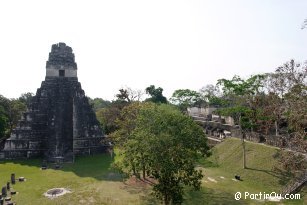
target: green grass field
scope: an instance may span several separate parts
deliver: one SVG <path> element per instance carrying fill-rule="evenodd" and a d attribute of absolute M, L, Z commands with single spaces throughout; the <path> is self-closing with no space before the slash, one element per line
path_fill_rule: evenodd
<path fill-rule="evenodd" d="M 16 177 L 23 176 L 28 180 L 24 182 L 18 182 L 12 187 L 19 193 L 13 196 L 13 200 L 19 205 L 34 205 L 38 204 L 43 205 L 55 204 L 59 205 L 82 204 L 95 204 L 99 205 L 106 204 L 117 205 L 136 204 L 159 204 L 150 193 L 150 187 L 138 186 L 123 182 L 122 176 L 111 168 L 112 158 L 108 155 L 99 155 L 77 158 L 75 164 L 66 164 L 59 170 L 50 169 L 44 170 L 40 170 L 41 160 L 4 161 L 0 163 L 0 185 L 3 186 L 10 180 L 10 174 L 15 173 Z M 279 192 L 285 182 L 285 176 L 278 172 L 272 170 L 276 162 L 273 156 L 277 150 L 274 148 L 253 143 L 247 143 L 247 165 L 248 169 L 242 170 L 242 153 L 239 139 L 228 139 L 214 148 L 212 156 L 207 159 L 200 160 L 199 168 L 203 170 L 205 176 L 202 180 L 202 189 L 199 191 L 193 191 L 187 188 L 185 197 L 186 199 L 185 204 L 281 204 L 307 204 L 306 190 L 302 192 L 304 198 L 300 200 L 290 200 L 279 202 L 266 202 L 255 200 L 234 200 L 234 195 L 237 191 L 255 193 L 264 192 L 268 193 L 273 191 Z M 70 189 L 73 192 L 52 200 L 42 196 L 50 188 L 61 187 Z M 233 181 L 234 174 L 238 174 L 242 177 L 243 181 Z"/>
<path fill-rule="evenodd" d="M 198 193 L 194 195 L 203 195 L 202 197 L 206 202 L 202 204 L 307 204 L 307 196 L 306 189 L 302 191 L 302 200 L 286 200 L 276 203 L 266 201 L 254 200 L 242 200 L 237 201 L 234 199 L 234 195 L 237 191 L 242 193 L 247 192 L 255 194 L 261 192 L 271 193 L 272 192 L 280 193 L 280 192 L 289 179 L 287 175 L 279 171 L 275 171 L 274 166 L 278 164 L 274 156 L 279 149 L 265 145 L 250 142 L 246 142 L 246 161 L 247 169 L 243 169 L 242 150 L 241 140 L 234 138 L 229 138 L 212 149 L 212 156 L 207 159 L 201 160 L 200 164 L 204 172 L 203 185 L 204 188 L 202 194 Z M 240 175 L 243 181 L 234 181 L 233 179 L 236 174 Z M 216 182 L 212 181 L 213 178 Z"/>
<path fill-rule="evenodd" d="M 18 205 L 24 205 L 41 204 L 39 205 L 56 204 L 62 205 L 71 204 L 112 204 L 117 205 L 146 203 L 146 199 L 151 200 L 147 195 L 148 191 L 141 188 L 128 186 L 124 184 L 121 175 L 115 172 L 111 168 L 111 156 L 102 154 L 93 156 L 77 158 L 75 164 L 65 164 L 61 170 L 56 170 L 52 169 L 40 170 L 41 160 L 28 160 L 8 162 L 0 162 L 0 184 L 3 185 L 10 179 L 10 174 L 15 173 L 17 177 L 22 176 L 28 179 L 24 182 L 18 182 L 12 187 L 19 193 L 13 197 L 13 201 L 17 202 Z M 56 187 L 61 188 L 61 187 L 70 189 L 73 192 L 55 199 L 49 199 L 43 196 L 43 193 L 50 189 Z"/>

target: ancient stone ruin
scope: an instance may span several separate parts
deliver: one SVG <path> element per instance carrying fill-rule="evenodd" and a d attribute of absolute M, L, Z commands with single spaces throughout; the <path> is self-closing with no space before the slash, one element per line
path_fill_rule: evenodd
<path fill-rule="evenodd" d="M 66 161 L 73 161 L 75 155 L 86 155 L 105 151 L 105 147 L 102 143 L 104 136 L 94 113 L 83 90 L 82 89 L 77 77 L 77 66 L 72 48 L 63 43 L 53 44 L 46 66 L 46 76 L 40 87 L 31 101 L 27 111 L 23 115 L 17 126 L 13 131 L 10 137 L 6 140 L 4 148 L 2 151 L 2 157 L 7 159 L 20 158 L 28 158 L 42 156 L 50 162 L 55 162 L 59 160 Z"/>

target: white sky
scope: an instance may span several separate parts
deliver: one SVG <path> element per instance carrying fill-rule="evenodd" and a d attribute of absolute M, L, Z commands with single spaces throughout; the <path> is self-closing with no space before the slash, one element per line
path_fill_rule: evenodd
<path fill-rule="evenodd" d="M 236 74 L 245 77 L 258 73 L 273 71 L 276 67 L 293 58 L 299 61 L 307 61 L 307 29 L 301 30 L 301 26 L 307 15 L 307 0 L 217 0 L 199 1 L 161 0 L 117 1 L 113 0 L 105 1 L 99 0 L 75 1 L 9 0 L 11 1 L 0 1 L 0 94 L 10 98 L 16 97 L 25 92 L 36 92 L 45 76 L 45 65 L 53 43 L 64 42 L 74 50 L 78 67 L 78 77 L 85 92 L 90 98 L 99 97 L 111 100 L 122 86 L 128 86 L 136 89 L 144 89 L 151 84 L 162 87 L 166 96 L 170 97 L 174 90 L 186 88 L 197 90 L 207 84 L 215 84 L 217 79 L 224 78 L 230 78 Z"/>

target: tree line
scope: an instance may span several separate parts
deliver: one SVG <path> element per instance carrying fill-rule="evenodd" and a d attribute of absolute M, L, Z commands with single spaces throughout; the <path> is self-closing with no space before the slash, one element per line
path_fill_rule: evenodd
<path fill-rule="evenodd" d="M 144 100 L 145 102 L 166 103 L 173 105 L 179 108 L 182 112 L 186 112 L 188 107 L 201 107 L 212 106 L 218 108 L 215 113 L 221 115 L 232 116 L 236 124 L 242 127 L 242 132 L 257 132 L 266 135 L 273 134 L 277 137 L 286 137 L 287 142 L 292 149 L 302 152 L 306 152 L 307 148 L 306 141 L 307 114 L 306 77 L 307 73 L 306 68 L 306 64 L 301 64 L 294 61 L 290 60 L 277 68 L 274 72 L 254 75 L 245 79 L 237 75 L 230 79 L 219 79 L 215 85 L 206 85 L 198 91 L 187 89 L 178 89 L 173 92 L 172 96 L 168 101 L 162 93 L 163 89 L 160 87 L 157 88 L 153 85 L 147 87 L 143 93 L 141 90 L 134 90 L 130 88 L 121 88 L 116 96 L 117 98 L 103 107 L 95 108 L 97 116 L 104 128 L 105 133 L 111 133 L 117 129 L 115 121 L 118 117 L 122 108 L 132 102 L 140 102 L 145 92 L 151 97 Z M 304 143 L 297 143 L 298 141 Z"/>

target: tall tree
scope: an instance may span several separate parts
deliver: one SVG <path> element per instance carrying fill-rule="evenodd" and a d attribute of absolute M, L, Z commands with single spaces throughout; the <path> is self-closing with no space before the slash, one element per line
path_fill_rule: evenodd
<path fill-rule="evenodd" d="M 139 170 L 143 169 L 143 177 L 145 178 L 144 174 L 146 170 L 144 163 L 146 161 L 144 157 L 146 156 L 144 150 L 146 141 L 144 141 L 148 136 L 142 139 L 142 134 L 138 133 L 139 134 L 133 134 L 133 132 L 136 127 L 137 118 L 140 111 L 145 105 L 147 107 L 152 105 L 147 103 L 134 102 L 129 105 L 125 107 L 121 110 L 120 114 L 116 120 L 116 124 L 119 128 L 113 132 L 110 136 L 113 142 L 120 151 L 124 156 L 121 162 L 116 164 L 119 167 L 123 167 L 134 174 L 138 176 Z"/>
<path fill-rule="evenodd" d="M 191 119 L 169 105 L 158 105 L 150 103 L 143 103 L 141 104 L 133 104 L 126 107 L 119 123 L 120 127 L 113 136 L 116 140 L 115 145 L 119 147 L 122 152 L 122 159 L 121 166 L 136 174 L 141 171 L 144 178 L 146 174 L 151 176 L 157 181 L 153 186 L 153 190 L 156 196 L 163 201 L 164 204 L 181 204 L 183 200 L 184 185 L 191 186 L 196 189 L 200 188 L 202 175 L 201 171 L 195 169 L 196 160 L 199 154 L 208 155 L 208 148 L 206 138 L 201 128 Z"/>
<path fill-rule="evenodd" d="M 2 105 L 0 105 L 0 143 L 2 139 L 5 138 L 5 133 L 7 129 L 8 125 L 7 120 L 8 122 L 8 119 L 4 109 Z"/>
<path fill-rule="evenodd" d="M 9 118 L 10 132 L 16 127 L 19 120 L 20 120 L 22 113 L 24 113 L 25 112 L 27 108 L 26 104 L 22 102 L 17 99 L 12 99 L 10 100 L 9 113 Z"/>
<path fill-rule="evenodd" d="M 112 101 L 107 107 L 101 108 L 96 111 L 96 116 L 102 127 L 105 134 L 109 134 L 117 130 L 118 129 L 117 120 L 120 116 L 120 114 L 123 108 L 125 108 L 128 104 L 128 103 L 124 101 L 116 100 L 117 101 Z"/>
<path fill-rule="evenodd" d="M 274 73 L 270 73 L 266 75 L 266 90 L 271 97 L 269 108 L 271 116 L 274 120 L 275 128 L 275 133 L 277 137 L 280 134 L 279 131 L 280 124 L 285 116 L 285 113 L 294 108 L 289 106 L 288 101 L 294 102 L 290 98 L 286 99 L 286 95 L 292 92 L 294 87 L 298 88 L 304 85 L 306 86 L 306 78 L 307 74 L 306 65 L 296 62 L 292 59 L 276 69 Z"/>
<path fill-rule="evenodd" d="M 189 107 L 196 106 L 200 106 L 202 100 L 201 99 L 200 93 L 199 93 L 196 91 L 188 89 L 177 89 L 179 90 L 175 90 L 171 97 L 170 101 L 175 104 L 178 105 L 181 110 L 182 111 L 186 111 L 188 106 Z"/>
<path fill-rule="evenodd" d="M 30 92 L 25 93 L 21 94 L 21 95 L 18 99 L 18 100 L 28 106 L 29 106 L 29 105 L 31 101 L 34 96 L 34 94 Z"/>
<path fill-rule="evenodd" d="M 218 80 L 217 85 L 221 86 L 224 94 L 229 102 L 230 107 L 223 108 L 217 111 L 221 114 L 228 115 L 233 117 L 238 124 L 242 134 L 243 166 L 244 170 L 246 167 L 245 142 L 246 131 L 250 130 L 254 125 L 253 120 L 253 116 L 256 116 L 253 109 L 251 109 L 251 102 L 254 98 L 254 96 L 260 92 L 260 90 L 263 86 L 263 80 L 265 76 L 261 75 L 255 75 L 245 80 L 242 79 L 238 76 L 234 76 L 231 80 L 223 79 Z"/>
<path fill-rule="evenodd" d="M 111 102 L 107 100 L 105 100 L 101 98 L 96 98 L 92 99 L 88 97 L 89 102 L 91 106 L 92 106 L 94 111 L 96 112 L 101 109 L 104 108 L 109 107 L 111 104 Z"/>
<path fill-rule="evenodd" d="M 162 95 L 163 89 L 160 87 L 156 88 L 154 87 L 156 86 L 152 85 L 148 87 L 147 87 L 145 91 L 147 92 L 145 93 L 151 96 L 151 97 L 146 99 L 146 101 L 148 101 L 156 103 L 167 103 L 167 101 L 166 97 Z"/>
<path fill-rule="evenodd" d="M 212 106 L 219 107 L 223 107 L 227 105 L 227 101 L 224 100 L 220 91 L 219 86 L 210 84 L 208 84 L 200 89 L 200 94 L 203 101 L 206 102 L 207 105 Z"/>
<path fill-rule="evenodd" d="M 118 128 L 117 119 L 120 118 L 120 114 L 124 108 L 134 102 L 139 102 L 142 98 L 143 92 L 140 90 L 134 90 L 128 87 L 127 87 L 119 89 L 119 94 L 116 94 L 116 100 L 112 101 L 113 102 L 105 101 L 104 100 L 104 104 L 108 104 L 105 106 L 101 109 L 101 108 L 96 110 L 96 114 L 97 118 L 101 124 L 105 133 L 109 134 L 116 131 Z M 95 98 L 94 101 L 95 103 Z"/>
<path fill-rule="evenodd" d="M 128 102 L 128 103 L 136 101 L 140 101 L 141 100 L 144 93 L 143 92 L 143 91 L 138 89 L 134 90 L 133 89 L 129 87 L 127 87 L 119 89 L 119 94 L 116 94 L 117 100 L 124 101 Z"/>
<path fill-rule="evenodd" d="M 16 127 L 19 120 L 20 120 L 22 113 L 26 111 L 26 101 L 21 100 L 17 99 L 8 99 L 1 95 L 0 96 L 0 107 L 2 107 L 2 114 L 0 114 L 4 117 L 1 119 L 5 119 L 5 137 L 8 137 L 12 130 L 12 129 Z"/>

